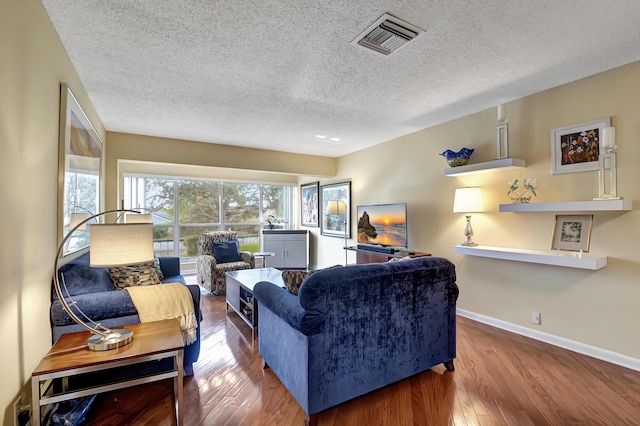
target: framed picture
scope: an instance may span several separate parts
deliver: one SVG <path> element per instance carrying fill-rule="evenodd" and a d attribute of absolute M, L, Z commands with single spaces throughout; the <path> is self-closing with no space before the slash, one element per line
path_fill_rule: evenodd
<path fill-rule="evenodd" d="M 100 212 L 102 204 L 102 182 L 103 144 L 98 134 L 66 83 L 61 83 L 61 94 L 59 148 L 58 204 L 59 215 L 58 226 L 58 239 L 60 243 L 69 230 L 70 217 L 72 213 L 84 213 L 88 215 L 92 215 Z M 64 248 L 63 255 L 78 251 L 89 246 L 89 230 L 77 230 Z"/>
<path fill-rule="evenodd" d="M 319 182 L 313 182 L 301 185 L 301 225 L 307 227 L 319 227 L 319 209 L 318 211 L 319 203 Z"/>
<path fill-rule="evenodd" d="M 556 215 L 552 241 L 552 250 L 563 250 L 588 252 L 589 250 L 593 215 Z"/>
<path fill-rule="evenodd" d="M 578 172 L 598 170 L 599 143 L 603 128 L 610 126 L 610 116 L 600 119 L 575 125 L 568 126 L 551 130 L 551 146 L 552 174 L 557 174 Z"/>
<path fill-rule="evenodd" d="M 322 235 L 339 237 L 344 238 L 351 238 L 351 207 L 350 198 L 351 182 L 339 183 L 321 186 L 321 201 L 320 208 L 322 213 L 321 230 Z"/>

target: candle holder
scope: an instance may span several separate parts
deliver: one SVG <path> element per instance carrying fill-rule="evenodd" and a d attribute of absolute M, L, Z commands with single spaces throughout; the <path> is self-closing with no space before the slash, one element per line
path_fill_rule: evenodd
<path fill-rule="evenodd" d="M 618 200 L 623 198 L 618 196 L 617 195 L 617 174 L 616 153 L 612 151 L 618 147 L 614 146 L 605 146 L 606 153 L 599 155 L 599 197 L 594 198 L 593 200 Z"/>
<path fill-rule="evenodd" d="M 503 104 L 498 104 L 498 122 L 496 128 L 496 139 L 497 159 L 507 158 L 509 157 L 508 136 L 508 127 L 507 120 L 505 116 L 505 109 Z"/>
<path fill-rule="evenodd" d="M 601 139 L 602 147 L 599 156 L 599 196 L 592 200 L 618 200 L 623 198 L 617 196 L 617 173 L 616 154 L 614 151 L 617 147 L 615 144 L 615 128 L 611 127 L 602 128 L 602 135 Z"/>

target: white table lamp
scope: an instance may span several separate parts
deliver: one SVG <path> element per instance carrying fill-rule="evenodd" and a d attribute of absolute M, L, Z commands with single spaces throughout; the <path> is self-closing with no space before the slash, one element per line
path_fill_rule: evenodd
<path fill-rule="evenodd" d="M 471 213 L 484 211 L 483 206 L 481 188 L 479 187 L 466 187 L 464 188 L 457 188 L 455 192 L 453 212 L 456 213 L 465 213 L 466 217 L 466 226 L 464 232 L 466 239 L 467 240 L 461 244 L 464 246 L 477 246 L 478 244 L 472 241 L 473 231 L 471 224 Z"/>
<path fill-rule="evenodd" d="M 90 263 L 91 267 L 117 266 L 137 264 L 154 260 L 152 223 L 106 224 L 95 223 L 90 225 Z M 74 232 L 85 227 L 88 222 L 110 213 L 137 213 L 136 211 L 122 209 L 102 212 L 85 218 L 72 227 L 59 246 L 54 264 L 54 289 L 63 308 L 74 321 L 93 334 L 87 341 L 89 349 L 99 351 L 114 349 L 125 345 L 132 341 L 133 335 L 130 329 L 109 329 L 91 320 L 71 297 L 64 283 L 64 277 L 58 271 L 59 260 L 64 246 Z"/>

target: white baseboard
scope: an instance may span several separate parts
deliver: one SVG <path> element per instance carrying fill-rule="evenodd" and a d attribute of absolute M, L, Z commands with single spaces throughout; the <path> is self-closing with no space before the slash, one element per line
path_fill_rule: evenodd
<path fill-rule="evenodd" d="M 504 321 L 458 308 L 455 312 L 460 316 L 527 337 L 572 351 L 627 368 L 640 372 L 640 359 L 633 358 L 628 356 L 557 336 Z"/>

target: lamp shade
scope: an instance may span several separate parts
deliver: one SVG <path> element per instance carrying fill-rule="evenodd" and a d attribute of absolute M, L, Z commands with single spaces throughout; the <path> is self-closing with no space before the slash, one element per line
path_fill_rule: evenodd
<path fill-rule="evenodd" d="M 345 201 L 343 200 L 329 200 L 327 205 L 326 214 L 329 215 L 346 215 L 347 211 L 347 207 Z"/>
<path fill-rule="evenodd" d="M 73 229 L 79 224 L 87 219 L 87 213 L 81 212 L 77 212 L 75 213 L 71 213 L 71 215 L 69 225 L 69 230 Z M 86 230 L 86 223 L 84 223 L 76 230 Z"/>
<path fill-rule="evenodd" d="M 90 239 L 91 243 L 90 254 L 90 266 L 99 267 L 118 266 L 129 265 L 151 261 L 154 259 L 153 241 L 153 229 L 151 223 L 139 224 L 95 224 L 90 227 Z"/>
<path fill-rule="evenodd" d="M 455 192 L 453 211 L 455 213 L 463 213 L 484 212 L 481 189 L 480 187 L 466 187 L 464 188 L 457 188 Z"/>
<path fill-rule="evenodd" d="M 151 214 L 133 213 L 129 213 L 125 215 L 125 222 L 128 223 L 152 223 L 152 221 Z"/>

